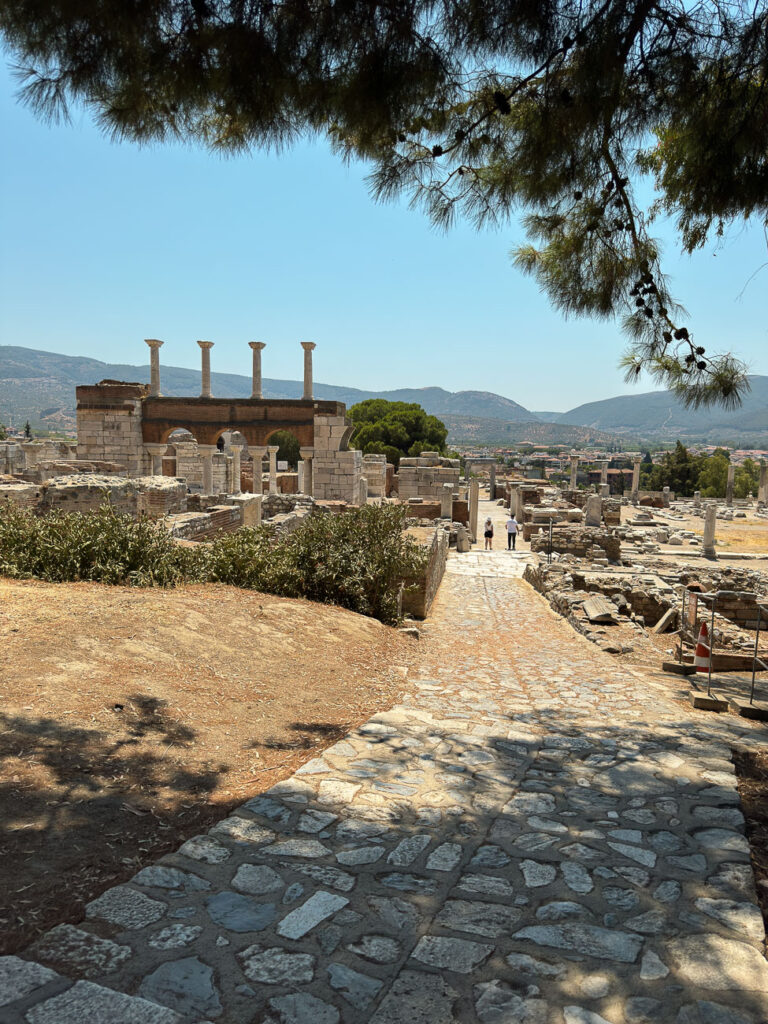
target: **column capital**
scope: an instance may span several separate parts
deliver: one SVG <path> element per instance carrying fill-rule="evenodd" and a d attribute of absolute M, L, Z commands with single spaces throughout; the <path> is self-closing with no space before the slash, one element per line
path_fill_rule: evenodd
<path fill-rule="evenodd" d="M 303 460 L 310 459 L 314 457 L 315 450 L 314 447 L 299 447 L 300 455 Z"/>
<path fill-rule="evenodd" d="M 276 453 L 280 450 L 278 445 L 273 445 L 271 446 L 267 446 L 267 451 L 271 454 Z"/>
<path fill-rule="evenodd" d="M 200 348 L 204 350 L 210 349 L 214 346 L 214 342 L 202 340 L 198 340 L 197 343 Z"/>
<path fill-rule="evenodd" d="M 300 342 L 301 347 L 306 351 L 313 351 L 316 347 L 316 343 L 312 342 L 308 342 Z"/>
<path fill-rule="evenodd" d="M 164 343 L 162 340 L 156 339 L 144 339 L 145 343 L 152 349 L 159 349 Z"/>
<path fill-rule="evenodd" d="M 269 449 L 265 446 L 248 445 L 248 451 L 252 458 L 263 458 L 267 451 Z"/>
<path fill-rule="evenodd" d="M 212 455 L 218 451 L 217 445 L 205 444 L 198 443 L 198 450 L 203 456 Z"/>
<path fill-rule="evenodd" d="M 161 456 L 165 454 L 167 446 L 166 443 L 159 444 L 155 443 L 145 443 L 144 447 L 149 454 L 155 456 Z"/>
<path fill-rule="evenodd" d="M 266 343 L 252 341 L 247 343 L 251 349 L 255 351 L 261 351 L 266 347 Z"/>

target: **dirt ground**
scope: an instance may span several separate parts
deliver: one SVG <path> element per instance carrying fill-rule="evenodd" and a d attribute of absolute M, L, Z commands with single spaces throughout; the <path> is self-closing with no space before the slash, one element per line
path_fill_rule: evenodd
<path fill-rule="evenodd" d="M 768 928 L 768 753 L 751 753 L 735 751 L 734 758 L 738 779 L 739 790 L 746 822 L 747 836 L 749 840 L 753 868 L 755 875 L 758 898 Z"/>
<path fill-rule="evenodd" d="M 763 518 L 759 518 L 749 509 L 745 518 L 728 521 L 718 519 L 716 523 L 716 548 L 719 560 L 725 565 L 734 565 L 761 571 L 768 571 L 768 522 Z M 667 519 L 660 510 L 649 509 L 654 514 L 658 525 L 672 530 L 688 530 L 699 536 L 703 536 L 703 519 L 696 516 L 683 515 L 679 518 Z M 697 560 L 683 556 L 685 552 L 691 552 L 692 548 L 666 545 L 661 545 L 661 556 L 682 566 L 689 566 Z M 636 509 L 632 506 L 623 506 L 622 511 L 622 524 L 630 521 L 634 516 Z M 729 556 L 743 553 L 759 556 L 748 560 L 736 558 L 729 562 Z"/>
<path fill-rule="evenodd" d="M 407 686 L 406 672 L 419 644 L 376 622 L 342 609 L 219 586 L 197 586 L 165 591 L 107 587 L 90 583 L 61 585 L 0 580 L 0 954 L 12 953 L 57 922 L 79 919 L 85 902 L 225 815 L 231 808 L 290 774 L 302 763 L 375 713 L 396 703 Z"/>

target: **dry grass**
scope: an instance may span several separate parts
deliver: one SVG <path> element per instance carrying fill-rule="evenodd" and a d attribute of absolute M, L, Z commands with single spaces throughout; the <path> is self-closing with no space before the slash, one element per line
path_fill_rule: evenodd
<path fill-rule="evenodd" d="M 718 520 L 716 524 L 716 537 L 719 549 L 735 552 L 760 553 L 768 553 L 768 523 L 763 519 L 758 519 L 747 512 L 747 519 L 735 519 L 729 522 Z M 696 517 L 685 517 L 680 523 L 674 522 L 674 526 L 692 531 L 699 536 L 703 536 L 703 519 Z"/>
<path fill-rule="evenodd" d="M 405 686 L 403 668 L 414 654 L 414 643 L 376 621 L 341 609 L 214 585 L 141 590 L 86 583 L 61 585 L 0 580 L 0 674 L 3 702 L 0 711 L 0 953 L 17 949 L 56 921 L 78 918 L 83 902 L 187 837 L 205 828 L 243 800 L 268 787 L 376 711 L 396 703 Z"/>

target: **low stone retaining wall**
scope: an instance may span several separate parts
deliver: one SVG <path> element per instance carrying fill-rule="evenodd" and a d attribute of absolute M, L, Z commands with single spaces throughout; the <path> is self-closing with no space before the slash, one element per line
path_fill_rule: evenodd
<path fill-rule="evenodd" d="M 620 539 L 615 533 L 599 528 L 557 526 L 553 529 L 552 544 L 552 551 L 561 554 L 568 554 L 583 558 L 595 558 L 595 550 L 599 549 L 608 560 L 614 562 L 620 561 L 621 551 Z M 547 530 L 531 537 L 531 552 L 547 552 L 549 548 L 549 534 Z"/>
<path fill-rule="evenodd" d="M 227 505 L 225 506 L 214 506 L 204 512 L 187 512 L 167 517 L 168 529 L 172 536 L 182 540 L 198 541 L 206 539 L 220 532 L 231 532 L 243 526 L 243 516 L 242 507 Z"/>
<path fill-rule="evenodd" d="M 40 486 L 32 483 L 23 483 L 15 481 L 13 482 L 0 484 L 0 506 L 4 501 L 8 501 L 17 506 L 23 508 L 35 508 L 39 502 L 40 498 Z"/>
<path fill-rule="evenodd" d="M 419 499 L 412 499 L 407 502 L 408 512 L 408 516 L 419 519 L 432 520 L 439 519 L 441 515 L 441 503 L 438 501 L 427 501 Z"/>
<path fill-rule="evenodd" d="M 403 592 L 402 610 L 404 614 L 408 614 L 415 618 L 422 619 L 426 617 L 430 609 L 444 574 L 449 547 L 449 531 L 441 527 L 437 527 L 433 535 L 429 549 L 429 560 L 419 583 Z"/>
<path fill-rule="evenodd" d="M 299 508 L 310 510 L 314 507 L 314 499 L 308 495 L 284 493 L 264 494 L 262 498 L 262 519 L 271 519 L 276 516 L 288 514 Z"/>

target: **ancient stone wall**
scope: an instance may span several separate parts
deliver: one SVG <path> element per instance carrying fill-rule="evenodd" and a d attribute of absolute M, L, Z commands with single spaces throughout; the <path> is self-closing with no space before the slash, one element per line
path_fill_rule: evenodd
<path fill-rule="evenodd" d="M 407 513 L 409 518 L 423 519 L 432 521 L 441 517 L 441 502 L 427 501 L 423 499 L 419 498 L 417 499 L 410 499 L 407 503 Z"/>
<path fill-rule="evenodd" d="M 452 504 L 452 514 L 451 516 L 452 522 L 460 523 L 467 527 L 469 523 L 469 507 L 467 501 L 462 499 L 453 499 Z"/>
<path fill-rule="evenodd" d="M 15 481 L 7 483 L 0 483 L 0 507 L 4 501 L 9 501 L 13 504 L 21 508 L 35 508 L 39 502 L 40 498 L 40 486 L 34 483 L 19 482 Z"/>
<path fill-rule="evenodd" d="M 135 480 L 138 491 L 136 509 L 138 514 L 143 514 L 154 520 L 168 515 L 182 512 L 186 509 L 187 493 L 186 483 L 180 479 L 160 477 L 142 477 Z"/>
<path fill-rule="evenodd" d="M 195 541 L 205 540 L 220 532 L 232 532 L 243 525 L 243 510 L 241 506 L 233 505 L 213 505 L 206 511 L 192 511 L 169 517 L 167 521 L 168 529 L 172 536 L 181 539 Z"/>
<path fill-rule="evenodd" d="M 598 557 L 604 557 L 616 563 L 620 560 L 620 538 L 614 533 L 598 528 L 557 526 L 553 530 L 552 551 L 562 554 L 567 554 L 583 558 L 591 558 Z M 547 552 L 549 547 L 549 538 L 548 531 L 543 531 L 531 538 L 531 552 Z"/>
<path fill-rule="evenodd" d="M 421 619 L 425 618 L 428 614 L 444 574 L 449 547 L 449 531 L 437 526 L 429 546 L 429 559 L 424 569 L 422 577 L 418 584 L 403 592 L 402 613 Z"/>
<path fill-rule="evenodd" d="M 169 513 L 184 510 L 186 503 L 186 486 L 183 481 L 164 477 L 129 478 L 88 473 L 79 473 L 53 477 L 40 484 L 13 483 L 0 486 L 0 502 L 5 496 L 21 507 L 30 508 L 42 515 L 55 510 L 88 513 L 96 512 L 107 501 L 118 511 L 137 516 L 142 513 L 157 519 Z"/>
<path fill-rule="evenodd" d="M 20 473 L 25 466 L 25 458 L 23 450 L 20 444 L 14 441 L 0 441 L 0 474 L 7 474 L 12 475 Z"/>
<path fill-rule="evenodd" d="M 360 499 L 360 479 L 363 475 L 363 455 L 359 450 L 319 451 L 316 446 L 313 461 L 313 496 L 323 500 L 340 500 L 352 504 L 358 504 Z"/>
<path fill-rule="evenodd" d="M 143 445 L 142 430 L 142 401 L 149 393 L 148 385 L 112 383 L 77 388 L 77 459 L 107 461 L 119 464 L 129 476 L 140 476 L 149 468 Z"/>
<path fill-rule="evenodd" d="M 460 473 L 459 460 L 445 458 L 435 453 L 423 453 L 418 457 L 400 459 L 398 474 L 398 494 L 401 499 L 421 498 L 441 500 L 444 484 L 449 484 L 458 492 Z"/>
<path fill-rule="evenodd" d="M 372 454 L 363 456 L 363 474 L 368 482 L 368 496 L 374 498 L 382 498 L 386 496 L 387 482 L 387 464 L 385 455 Z"/>
<path fill-rule="evenodd" d="M 271 519 L 276 516 L 290 513 L 299 508 L 311 510 L 315 503 L 313 498 L 307 495 L 277 493 L 279 494 L 263 494 L 261 505 L 263 519 Z"/>

